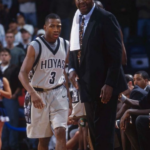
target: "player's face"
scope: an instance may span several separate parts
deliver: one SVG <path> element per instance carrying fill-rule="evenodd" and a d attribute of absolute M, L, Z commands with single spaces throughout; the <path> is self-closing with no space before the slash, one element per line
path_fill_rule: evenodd
<path fill-rule="evenodd" d="M 133 79 L 134 81 L 134 85 L 138 85 L 139 87 L 143 89 L 147 86 L 148 82 L 148 80 L 143 78 L 140 74 L 135 74 Z"/>
<path fill-rule="evenodd" d="M 86 14 L 88 14 L 93 6 L 94 3 L 93 0 L 75 0 L 76 5 L 77 7 L 83 15 Z"/>
<path fill-rule="evenodd" d="M 58 38 L 61 32 L 61 28 L 62 24 L 61 26 L 61 20 L 59 19 L 49 19 L 46 23 L 44 27 L 45 31 L 45 36 L 46 36 L 53 41 L 56 41 Z"/>
<path fill-rule="evenodd" d="M 0 59 L 1 57 L 2 64 L 8 64 L 9 63 L 11 58 L 9 53 L 7 52 L 1 52 L 0 55 Z"/>

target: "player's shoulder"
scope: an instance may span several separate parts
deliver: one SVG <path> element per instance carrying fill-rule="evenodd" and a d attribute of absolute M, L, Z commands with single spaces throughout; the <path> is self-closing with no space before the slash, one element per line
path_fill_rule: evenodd
<path fill-rule="evenodd" d="M 29 43 L 29 45 L 33 46 L 34 48 L 40 45 L 41 45 L 40 38 L 38 37 L 36 38 Z"/>
<path fill-rule="evenodd" d="M 66 42 L 67 43 L 69 44 L 69 41 L 61 37 L 59 37 L 60 41 L 64 42 L 65 40 Z"/>
<path fill-rule="evenodd" d="M 69 47 L 69 41 L 61 37 L 59 37 L 60 40 L 64 45 L 66 41 L 66 46 Z"/>

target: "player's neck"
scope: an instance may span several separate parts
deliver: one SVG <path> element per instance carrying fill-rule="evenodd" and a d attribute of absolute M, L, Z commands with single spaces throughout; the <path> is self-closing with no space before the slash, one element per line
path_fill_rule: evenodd
<path fill-rule="evenodd" d="M 50 43 L 52 43 L 52 44 L 56 42 L 57 38 L 56 40 L 52 39 L 47 36 L 44 36 L 45 40 Z"/>

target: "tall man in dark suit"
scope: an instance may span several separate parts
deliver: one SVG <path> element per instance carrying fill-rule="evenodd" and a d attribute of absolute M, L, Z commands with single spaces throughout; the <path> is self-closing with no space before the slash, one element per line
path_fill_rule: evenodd
<path fill-rule="evenodd" d="M 80 32 L 80 50 L 70 51 L 69 60 L 69 67 L 70 79 L 72 83 L 76 88 L 80 90 L 81 101 L 85 103 L 85 107 L 86 111 L 92 140 L 94 148 L 94 150 L 113 150 L 114 142 L 114 133 L 117 101 L 119 93 L 126 90 L 127 86 L 124 75 L 121 65 L 122 51 L 122 45 L 120 31 L 118 23 L 115 17 L 110 13 L 103 9 L 96 7 L 93 0 L 75 0 L 76 5 L 80 12 L 82 19 L 81 23 L 79 24 Z M 77 85 L 76 79 L 78 79 L 78 83 Z"/>

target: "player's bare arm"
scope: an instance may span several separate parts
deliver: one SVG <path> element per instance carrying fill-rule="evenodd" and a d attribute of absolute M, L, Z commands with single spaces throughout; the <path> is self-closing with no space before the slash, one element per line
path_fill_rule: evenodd
<path fill-rule="evenodd" d="M 27 52 L 27 54 L 20 70 L 19 77 L 19 79 L 24 87 L 29 93 L 31 96 L 31 101 L 32 101 L 35 108 L 41 109 L 45 106 L 44 105 L 40 97 L 34 89 L 29 83 L 28 75 L 29 73 L 32 69 L 35 59 L 35 52 L 33 47 L 31 46 L 29 46 Z"/>

